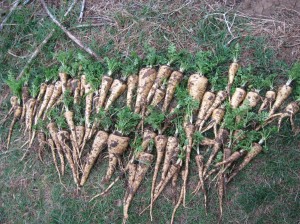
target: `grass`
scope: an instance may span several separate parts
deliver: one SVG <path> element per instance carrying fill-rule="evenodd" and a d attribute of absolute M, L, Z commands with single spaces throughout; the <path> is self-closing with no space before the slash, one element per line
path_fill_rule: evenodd
<path fill-rule="evenodd" d="M 282 80 L 286 79 L 285 73 L 290 65 L 277 59 L 278 51 L 268 47 L 267 38 L 262 36 L 251 36 L 251 27 L 245 26 L 247 20 L 237 17 L 232 32 L 239 38 L 228 44 L 232 37 L 227 31 L 226 25 L 219 14 L 203 17 L 211 12 L 207 8 L 193 4 L 182 5 L 178 2 L 168 5 L 158 1 L 149 1 L 144 4 L 135 3 L 108 5 L 104 11 L 100 2 L 93 8 L 87 8 L 86 17 L 88 22 L 95 23 L 94 14 L 106 22 L 103 26 L 74 29 L 74 33 L 99 54 L 110 57 L 116 55 L 126 56 L 133 50 L 144 56 L 144 43 L 146 42 L 157 49 L 164 50 L 172 41 L 178 49 L 186 49 L 193 53 L 200 49 L 212 50 L 222 63 L 208 77 L 218 74 L 221 80 L 225 80 L 228 65 L 231 61 L 232 49 L 237 41 L 243 47 L 240 59 L 243 68 L 249 68 L 255 75 L 260 74 L 265 77 L 276 72 Z M 86 184 L 79 192 L 74 185 L 69 166 L 62 182 L 65 186 L 60 185 L 48 148 L 44 154 L 44 163 L 40 162 L 34 149 L 30 150 L 29 154 L 23 161 L 19 161 L 25 152 L 19 149 L 24 140 L 17 124 L 10 151 L 0 151 L 0 223 L 120 223 L 122 219 L 122 202 L 125 184 L 125 180 L 120 181 L 106 198 L 98 198 L 91 202 L 88 201 L 102 190 L 101 180 L 107 167 L 107 159 L 102 156 L 97 162 Z M 300 221 L 298 213 L 300 207 L 299 190 L 299 150 L 296 146 L 299 142 L 299 136 L 291 136 L 290 126 L 286 122 L 281 132 L 267 143 L 269 149 L 237 176 L 227 189 L 227 199 L 224 205 L 224 223 L 296 223 Z M 7 53 L 9 50 L 20 56 L 30 54 L 43 39 L 46 33 L 54 27 L 52 23 L 43 13 L 40 7 L 33 3 L 17 10 L 8 22 L 16 25 L 13 29 L 5 28 L 0 41 L 0 68 L 1 88 L 9 72 L 17 75 L 24 65 L 27 59 L 13 56 Z M 187 200 L 187 208 L 180 207 L 176 216 L 176 223 L 216 223 L 218 212 L 216 193 L 214 186 L 210 186 L 209 213 L 205 215 L 202 195 L 192 196 L 190 192 L 197 180 L 196 163 L 192 160 L 191 170 Z M 59 65 L 52 55 L 61 50 L 79 52 L 77 48 L 65 35 L 58 31 L 34 61 L 29 70 L 30 77 L 43 76 L 44 69 Z M 149 223 L 149 216 L 147 212 L 140 216 L 136 214 L 149 204 L 151 176 L 149 171 L 131 206 L 129 223 Z M 154 223 L 167 223 L 170 219 L 173 207 L 170 187 L 154 205 Z M 64 23 L 68 27 L 76 26 L 77 7 Z M 4 145 L 9 121 L 0 130 L 1 146 Z M 1 104 L 1 118 L 9 107 L 8 97 Z M 54 8 L 55 14 L 60 18 L 66 6 L 60 9 Z M 228 13 L 228 19 L 232 21 L 233 15 Z"/>

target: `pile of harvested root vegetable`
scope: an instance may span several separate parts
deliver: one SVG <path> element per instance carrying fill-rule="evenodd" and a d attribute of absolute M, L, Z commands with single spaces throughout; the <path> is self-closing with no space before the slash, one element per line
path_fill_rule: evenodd
<path fill-rule="evenodd" d="M 221 75 L 214 71 L 222 63 L 212 53 L 204 50 L 192 56 L 186 52 L 176 52 L 175 46 L 170 46 L 165 56 L 166 60 L 164 66 L 153 50 L 142 60 L 134 53 L 123 61 L 106 58 L 105 66 L 92 62 L 80 55 L 71 67 L 67 65 L 66 56 L 57 57 L 62 65 L 59 70 L 45 71 L 46 80 L 34 81 L 35 85 L 30 89 L 28 81 L 15 81 L 11 77 L 7 82 L 15 95 L 11 97 L 11 108 L 7 116 L 13 115 L 7 140 L 8 149 L 15 123 L 19 121 L 28 139 L 22 147 L 27 147 L 26 154 L 38 144 L 38 154 L 42 161 L 47 146 L 51 151 L 55 167 L 60 178 L 65 172 L 66 163 L 69 163 L 75 184 L 80 188 L 84 186 L 97 159 L 102 152 L 108 150 L 108 167 L 102 182 L 107 185 L 105 190 L 93 198 L 106 196 L 116 182 L 126 176 L 127 186 L 123 202 L 124 210 L 124 224 L 128 218 L 129 207 L 145 176 L 153 174 L 149 206 L 145 205 L 144 212 L 149 210 L 151 219 L 155 203 L 163 191 L 168 187 L 176 188 L 177 184 L 181 183 L 180 195 L 174 195 L 175 205 L 171 220 L 173 224 L 176 211 L 181 204 L 185 207 L 190 168 L 190 160 L 196 161 L 199 179 L 196 189 L 190 189 L 195 194 L 202 193 L 205 209 L 207 205 L 207 185 L 215 181 L 218 191 L 220 216 L 218 220 L 222 220 L 222 207 L 226 185 L 262 151 L 267 139 L 280 129 L 283 118 L 289 118 L 293 131 L 296 131 L 294 118 L 299 109 L 298 101 L 287 102 L 292 92 L 292 83 L 299 76 L 300 64 L 296 63 L 288 73 L 289 77 L 288 81 L 276 90 L 272 88 L 274 75 L 263 79 L 256 75 L 238 72 L 242 69 L 235 56 L 232 63 L 227 63 L 229 71 Z M 261 96 L 258 89 L 266 92 Z"/>

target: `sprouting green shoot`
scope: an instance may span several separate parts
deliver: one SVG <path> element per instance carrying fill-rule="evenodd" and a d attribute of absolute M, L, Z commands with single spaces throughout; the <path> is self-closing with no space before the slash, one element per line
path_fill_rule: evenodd
<path fill-rule="evenodd" d="M 175 44 L 171 43 L 173 44 L 171 44 L 168 46 L 167 55 L 168 60 L 167 65 L 170 66 L 174 63 L 179 60 L 180 56 L 180 55 L 176 48 Z"/>
<path fill-rule="evenodd" d="M 256 82 L 257 78 L 257 77 L 253 75 L 254 73 L 254 68 L 250 65 L 247 67 L 242 67 L 242 68 L 238 70 L 237 75 L 235 78 L 237 80 L 234 82 L 234 86 L 239 87 L 244 86 L 248 83 L 252 83 Z"/>
<path fill-rule="evenodd" d="M 72 96 L 71 90 L 66 90 L 63 95 L 63 102 L 65 106 L 67 109 L 67 110 L 71 110 L 71 109 L 73 105 L 74 100 Z"/>
<path fill-rule="evenodd" d="M 148 45 L 145 45 L 145 49 L 146 55 L 145 60 L 146 66 L 151 68 L 158 63 L 159 59 L 159 55 L 157 54 L 156 49 Z"/>
<path fill-rule="evenodd" d="M 67 51 L 61 51 L 55 54 L 54 56 L 61 64 L 60 68 L 59 69 L 60 72 L 70 73 L 71 69 L 70 65 L 72 60 L 73 60 L 74 56 L 74 52 L 70 50 L 65 50 Z"/>
<path fill-rule="evenodd" d="M 223 152 L 219 151 L 216 157 L 216 162 L 221 162 L 223 159 Z"/>
<path fill-rule="evenodd" d="M 30 95 L 35 98 L 38 94 L 40 89 L 40 86 L 42 82 L 42 80 L 41 76 L 35 76 L 35 77 L 32 82 L 29 91 L 30 89 Z"/>
<path fill-rule="evenodd" d="M 241 48 L 239 43 L 236 43 L 233 50 L 233 62 L 238 62 L 238 58 L 239 58 L 241 52 Z"/>
<path fill-rule="evenodd" d="M 159 110 L 155 108 L 151 107 L 150 108 L 150 113 L 145 119 L 145 124 L 149 125 L 155 130 L 161 131 L 160 130 L 164 121 L 166 117 L 166 115 Z"/>
<path fill-rule="evenodd" d="M 267 150 L 268 150 L 267 143 L 266 145 L 267 140 L 271 137 L 276 133 L 278 132 L 277 128 L 274 126 L 268 126 L 264 128 L 262 128 L 264 129 L 260 132 L 261 136 L 260 142 L 264 143 L 264 149 Z"/>
<path fill-rule="evenodd" d="M 287 85 L 289 85 L 292 81 L 297 80 L 298 85 L 300 83 L 299 79 L 300 75 L 300 62 L 298 61 L 299 62 L 295 62 L 292 67 L 288 73 L 289 80 L 287 81 Z"/>
<path fill-rule="evenodd" d="M 61 110 L 57 107 L 55 107 L 51 109 L 47 112 L 47 116 L 49 120 L 55 122 L 60 130 L 65 129 L 68 127 L 67 123 L 64 117 L 63 115 L 62 117 Z"/>
<path fill-rule="evenodd" d="M 137 74 L 140 69 L 142 64 L 142 60 L 138 55 L 136 52 L 132 52 L 130 56 L 128 57 L 126 57 L 124 64 L 122 68 L 122 75 L 124 78 L 125 80 L 128 76 L 132 75 Z"/>
<path fill-rule="evenodd" d="M 58 77 L 57 67 L 51 67 L 53 68 L 49 68 L 45 69 L 44 73 L 46 81 L 47 82 L 51 80 L 51 81 L 55 81 L 58 80 L 59 75 Z"/>
<path fill-rule="evenodd" d="M 202 142 L 205 137 L 200 133 L 202 132 L 196 131 L 195 131 L 193 135 L 193 146 L 197 146 Z"/>
<path fill-rule="evenodd" d="M 137 125 L 141 118 L 141 116 L 135 113 L 133 113 L 129 107 L 125 107 L 121 109 L 117 108 L 117 121 L 115 125 L 116 130 L 123 135 L 127 135 L 135 129 Z"/>
<path fill-rule="evenodd" d="M 47 130 L 47 125 L 46 121 L 41 120 L 43 119 L 38 119 L 37 123 L 32 126 L 33 130 L 44 130 L 42 131 L 47 132 L 48 128 Z"/>
<path fill-rule="evenodd" d="M 106 131 L 110 129 L 110 128 L 113 124 L 113 122 L 111 118 L 105 110 L 104 112 L 104 108 L 101 108 L 97 114 L 96 114 L 94 119 L 95 119 L 100 122 L 100 127 L 104 129 Z"/>
<path fill-rule="evenodd" d="M 142 137 L 139 135 L 130 142 L 130 146 L 133 150 L 134 151 L 134 155 L 136 155 L 143 151 L 142 144 Z"/>
<path fill-rule="evenodd" d="M 22 92 L 22 88 L 24 84 L 25 80 L 21 79 L 20 80 L 16 80 L 14 76 L 13 77 L 12 73 L 9 73 L 7 79 L 6 78 L 5 82 L 9 87 L 12 93 L 20 99 L 21 99 Z"/>
<path fill-rule="evenodd" d="M 199 102 L 198 102 L 192 98 L 189 94 L 187 89 L 183 86 L 179 86 L 176 90 L 176 91 L 175 95 L 178 101 L 178 104 L 180 108 L 184 108 L 186 110 L 181 110 L 187 114 L 189 120 L 191 121 L 193 113 L 193 111 L 199 107 Z"/>
<path fill-rule="evenodd" d="M 74 123 L 76 123 L 78 125 L 83 125 L 85 123 L 84 110 L 83 101 L 79 101 L 82 103 L 78 104 L 74 104 L 73 106 L 74 116 Z"/>
<path fill-rule="evenodd" d="M 108 70 L 107 75 L 110 76 L 115 73 L 119 71 L 121 67 L 121 63 L 117 60 L 113 58 L 111 58 L 105 57 L 104 60 L 106 61 L 107 67 Z"/>
<path fill-rule="evenodd" d="M 180 64 L 180 72 L 186 72 L 190 71 L 194 69 L 194 65 L 193 58 L 192 54 L 185 50 L 183 50 L 179 52 L 178 56 L 178 60 Z"/>
<path fill-rule="evenodd" d="M 83 71 L 86 77 L 87 83 L 90 83 L 92 87 L 93 90 L 98 90 L 101 84 L 101 80 L 102 76 L 104 70 L 102 66 L 99 62 L 90 61 L 86 63 L 85 63 L 83 67 Z"/>
<path fill-rule="evenodd" d="M 185 159 L 186 155 L 186 150 L 185 149 L 186 145 L 182 146 L 183 145 L 179 145 L 179 147 L 180 151 L 178 155 L 178 159 L 182 161 Z"/>
<path fill-rule="evenodd" d="M 207 74 L 207 73 L 211 72 L 215 65 L 213 58 L 213 53 L 210 51 L 199 51 L 195 56 L 195 63 L 197 72 L 201 75 Z"/>
<path fill-rule="evenodd" d="M 252 123 L 253 122 L 258 120 L 258 115 L 250 110 L 250 107 L 246 105 L 242 107 L 240 107 L 236 109 L 232 109 L 228 102 L 226 105 L 226 112 L 224 118 L 223 127 L 227 127 L 225 128 L 229 130 L 232 131 L 243 129 L 249 127 Z M 239 122 L 235 122 L 237 121 L 236 117 L 240 117 Z"/>
<path fill-rule="evenodd" d="M 234 148 L 234 151 L 236 151 L 240 149 L 243 149 L 247 151 L 250 151 L 252 147 L 253 142 L 258 142 L 261 138 L 261 133 L 254 130 L 250 130 L 247 132 L 247 136 L 248 137 L 244 138 L 238 142 L 237 143 Z"/>

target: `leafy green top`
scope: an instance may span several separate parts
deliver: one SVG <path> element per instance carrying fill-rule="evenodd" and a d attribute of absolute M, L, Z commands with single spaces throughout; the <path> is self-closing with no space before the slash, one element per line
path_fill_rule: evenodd
<path fill-rule="evenodd" d="M 108 70 L 107 75 L 110 76 L 115 73 L 119 71 L 121 67 L 121 63 L 117 60 L 113 58 L 111 58 L 105 57 L 104 60 L 106 61 L 107 67 Z"/>
<path fill-rule="evenodd" d="M 14 95 L 21 99 L 22 92 L 22 88 L 25 82 L 26 83 L 28 80 L 28 76 L 24 76 L 22 79 L 18 80 L 11 74 L 13 73 L 9 73 L 7 79 L 6 78 L 5 82 L 9 87 L 13 94 Z"/>
<path fill-rule="evenodd" d="M 61 51 L 54 55 L 56 58 L 61 64 L 60 69 L 59 67 L 59 72 L 61 72 L 70 73 L 71 69 L 71 61 L 73 60 L 74 56 L 74 52 L 70 50 L 65 50 L 67 51 Z"/>
<path fill-rule="evenodd" d="M 142 59 L 138 56 L 136 52 L 132 52 L 130 56 L 125 58 L 124 65 L 122 69 L 122 74 L 124 78 L 124 79 L 131 75 L 137 74 L 139 70 L 141 67 L 142 63 Z"/>
<path fill-rule="evenodd" d="M 123 135 L 127 135 L 133 131 L 136 127 L 141 118 L 139 114 L 133 113 L 129 107 L 125 107 L 121 109 L 118 108 L 116 109 L 117 113 L 117 120 L 115 126 L 116 130 L 122 134 Z"/>
<path fill-rule="evenodd" d="M 152 107 L 150 107 L 150 113 L 145 119 L 145 124 L 150 125 L 154 130 L 158 130 L 160 132 L 161 127 L 166 117 L 166 115 L 164 113 L 157 109 Z"/>

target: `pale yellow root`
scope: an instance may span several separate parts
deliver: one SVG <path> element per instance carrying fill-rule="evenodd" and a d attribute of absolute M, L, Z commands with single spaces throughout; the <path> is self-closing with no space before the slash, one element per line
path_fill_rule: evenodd
<path fill-rule="evenodd" d="M 162 108 L 163 113 L 164 112 L 167 112 L 169 106 L 174 96 L 174 95 L 176 88 L 182 79 L 183 77 L 183 73 L 179 71 L 173 71 L 168 81 L 165 98 L 164 101 Z"/>
<path fill-rule="evenodd" d="M 156 79 L 152 87 L 151 88 L 147 97 L 147 104 L 150 104 L 151 101 L 154 101 L 152 99 L 156 93 L 157 89 L 161 86 L 162 82 L 170 77 L 172 70 L 169 65 L 163 65 L 159 68 Z"/>
<path fill-rule="evenodd" d="M 136 113 L 140 113 L 143 107 L 146 106 L 147 97 L 150 90 L 156 78 L 157 73 L 155 69 L 151 68 L 143 68 L 139 73 L 138 87 L 137 92 L 136 102 L 134 112 Z"/>
<path fill-rule="evenodd" d="M 191 75 L 188 80 L 188 89 L 189 95 L 191 95 L 193 99 L 200 103 L 206 90 L 208 83 L 208 79 L 202 75 L 197 73 L 192 75 Z"/>
<path fill-rule="evenodd" d="M 117 99 L 123 94 L 126 89 L 127 85 L 120 80 L 116 79 L 115 79 L 112 84 L 110 89 L 111 93 L 109 97 L 105 106 L 104 110 L 107 111 L 110 107 L 116 100 Z"/>
<path fill-rule="evenodd" d="M 127 108 L 128 106 L 131 110 L 132 108 L 132 103 L 135 89 L 137 88 L 138 84 L 138 76 L 136 75 L 132 75 L 128 77 L 127 82 L 127 93 L 126 102 Z"/>

